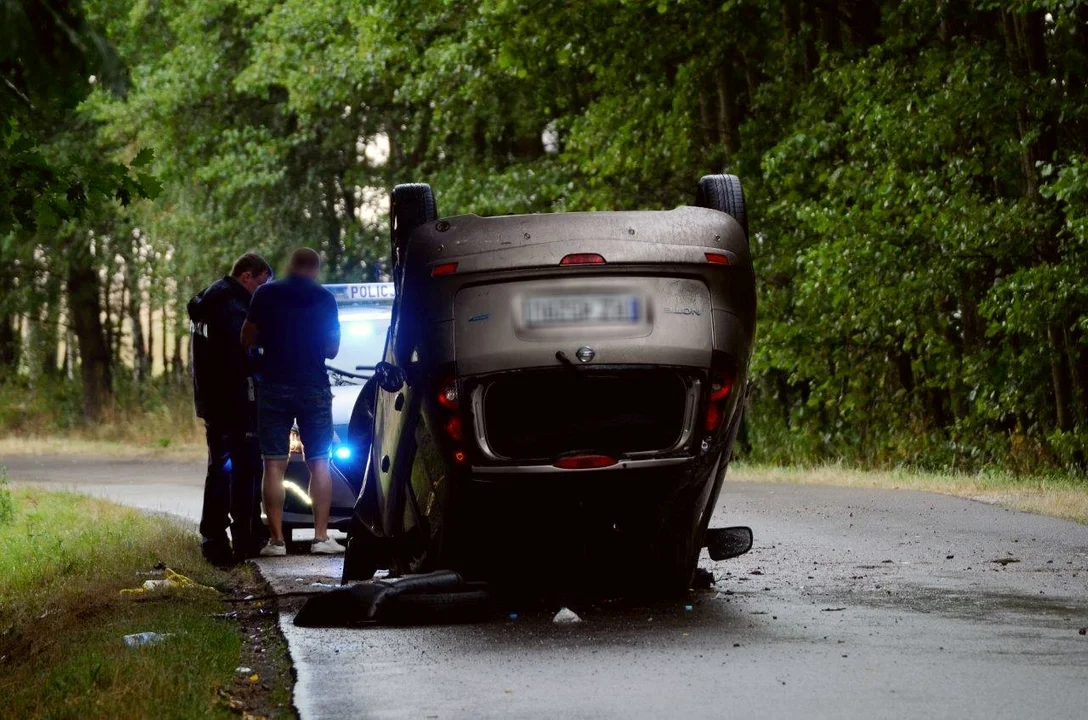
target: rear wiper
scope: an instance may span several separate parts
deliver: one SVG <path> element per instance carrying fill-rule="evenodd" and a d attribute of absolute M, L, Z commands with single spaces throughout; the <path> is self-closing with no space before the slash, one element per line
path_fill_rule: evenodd
<path fill-rule="evenodd" d="M 563 350 L 558 350 L 555 354 L 555 358 L 562 364 L 563 364 L 565 368 L 572 369 L 575 367 L 573 363 Z"/>

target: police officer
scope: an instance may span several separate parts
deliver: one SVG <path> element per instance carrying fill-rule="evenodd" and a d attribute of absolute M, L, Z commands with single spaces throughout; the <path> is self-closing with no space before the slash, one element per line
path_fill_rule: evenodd
<path fill-rule="evenodd" d="M 252 364 L 240 341 L 242 326 L 247 316 L 252 294 L 273 276 L 270 265 L 256 253 L 245 253 L 234 263 L 230 275 L 212 284 L 190 300 L 187 307 L 191 323 L 192 370 L 196 415 L 205 421 L 208 456 L 200 529 L 203 555 L 210 562 L 221 566 L 255 556 L 266 541 L 266 533 L 260 519 L 261 458 L 256 438 L 256 402 Z M 228 525 L 233 539 L 233 550 L 225 532 Z"/>

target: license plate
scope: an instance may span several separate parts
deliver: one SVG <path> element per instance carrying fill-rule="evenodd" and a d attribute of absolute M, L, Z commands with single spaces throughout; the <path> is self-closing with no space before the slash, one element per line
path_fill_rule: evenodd
<path fill-rule="evenodd" d="M 641 302 L 638 297 L 629 295 L 570 295 L 527 298 L 524 303 L 524 316 L 526 324 L 531 327 L 566 325 L 588 325 L 635 324 L 641 320 Z"/>

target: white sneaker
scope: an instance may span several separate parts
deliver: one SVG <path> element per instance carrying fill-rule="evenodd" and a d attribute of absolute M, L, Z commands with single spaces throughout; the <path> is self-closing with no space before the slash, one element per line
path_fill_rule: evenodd
<path fill-rule="evenodd" d="M 334 555 L 341 554 L 345 552 L 345 547 L 337 542 L 336 540 L 330 537 L 323 541 L 314 540 L 311 545 L 310 554 Z"/>
<path fill-rule="evenodd" d="M 286 556 L 287 552 L 285 543 L 281 543 L 277 544 L 270 541 L 260 550 L 260 556 L 265 557 L 279 557 Z"/>

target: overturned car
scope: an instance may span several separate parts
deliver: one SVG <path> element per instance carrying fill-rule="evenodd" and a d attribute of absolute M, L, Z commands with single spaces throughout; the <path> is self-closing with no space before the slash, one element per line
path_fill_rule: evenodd
<path fill-rule="evenodd" d="M 370 449 L 350 529 L 344 581 L 369 578 L 379 567 L 403 574 L 445 568 L 489 580 L 550 580 L 674 591 L 688 588 L 704 545 L 717 560 L 747 552 L 752 538 L 747 528 L 708 529 L 739 426 L 755 327 L 755 289 L 743 192 L 736 176 L 705 176 L 698 184 L 695 206 L 666 211 L 439 217 L 429 185 L 397 185 L 392 195 L 395 298 L 385 353 L 353 411 L 348 435 L 364 438 Z"/>

